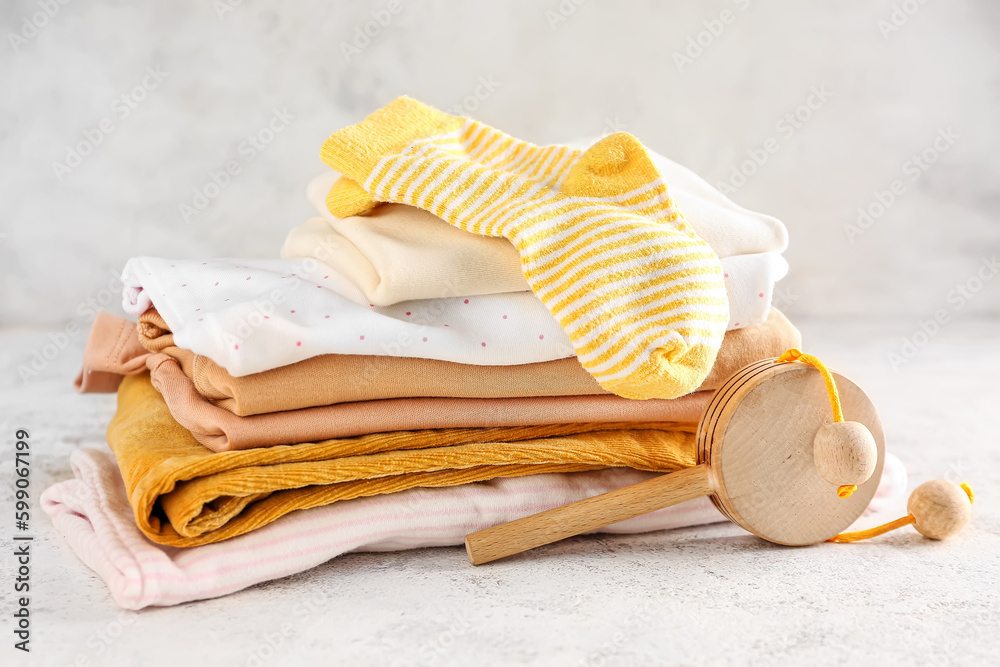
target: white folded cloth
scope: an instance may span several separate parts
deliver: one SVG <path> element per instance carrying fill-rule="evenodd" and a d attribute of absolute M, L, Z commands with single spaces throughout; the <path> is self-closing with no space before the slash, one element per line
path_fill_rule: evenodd
<path fill-rule="evenodd" d="M 573 357 L 574 351 L 565 333 L 533 292 L 514 292 L 401 302 L 385 307 L 359 302 L 359 291 L 331 267 L 315 259 L 254 259 L 173 260 L 147 257 L 131 258 L 123 270 L 123 309 L 136 316 L 153 305 L 168 324 L 177 346 L 208 357 L 237 377 L 268 370 L 324 354 L 354 354 L 424 358 L 478 365 L 517 365 Z M 760 325 L 767 319 L 774 281 L 783 276 L 788 266 L 776 252 L 723 259 L 731 304 L 729 329 Z"/>

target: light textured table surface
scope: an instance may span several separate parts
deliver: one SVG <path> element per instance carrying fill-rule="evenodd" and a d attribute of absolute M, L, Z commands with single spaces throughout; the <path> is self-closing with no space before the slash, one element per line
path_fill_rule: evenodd
<path fill-rule="evenodd" d="M 1000 322 L 955 319 L 897 371 L 887 359 L 917 328 L 917 322 L 800 321 L 808 349 L 863 386 L 880 408 L 890 447 L 907 464 L 912 485 L 936 477 L 971 481 L 978 492 L 972 525 L 951 541 L 932 543 L 908 528 L 866 543 L 791 549 L 768 545 L 727 523 L 637 536 L 590 536 L 572 539 L 505 562 L 473 569 L 460 547 L 340 557 L 312 571 L 262 585 L 219 599 L 134 613 L 118 610 L 101 581 L 79 562 L 40 509 L 32 514 L 36 539 L 32 573 L 32 652 L 29 659 L 11 647 L 13 468 L 13 434 L 18 427 L 31 430 L 34 496 L 51 483 L 69 477 L 68 454 L 76 446 L 105 447 L 103 433 L 113 412 L 113 396 L 76 396 L 69 385 L 84 341 L 81 334 L 37 377 L 24 384 L 15 370 L 48 340 L 45 330 L 0 331 L 0 431 L 3 618 L 0 665 L 295 665 L 530 664 L 563 665 L 729 664 L 976 665 L 1000 664 L 1000 455 L 996 424 L 1000 408 Z"/>

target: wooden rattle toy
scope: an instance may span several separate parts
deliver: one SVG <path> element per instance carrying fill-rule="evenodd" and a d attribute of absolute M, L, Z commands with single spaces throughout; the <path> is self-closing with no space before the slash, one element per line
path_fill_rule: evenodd
<path fill-rule="evenodd" d="M 820 360 L 793 348 L 777 358 L 753 363 L 736 372 L 715 394 L 699 424 L 697 433 L 698 465 L 468 535 L 465 548 L 473 565 L 489 562 L 708 494 L 724 516 L 765 540 L 784 545 L 806 545 L 826 541 L 850 542 L 865 539 L 911 522 L 925 536 L 940 539 L 958 531 L 969 520 L 972 490 L 939 479 L 916 488 L 908 504 L 909 516 L 876 529 L 841 535 L 867 508 L 878 487 L 884 462 L 884 433 L 877 411 L 867 395 L 846 377 L 830 372 Z"/>

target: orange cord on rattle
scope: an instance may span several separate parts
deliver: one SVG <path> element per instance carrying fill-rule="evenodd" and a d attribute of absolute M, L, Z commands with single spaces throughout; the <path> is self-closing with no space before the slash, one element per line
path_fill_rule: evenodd
<path fill-rule="evenodd" d="M 823 362 L 815 356 L 807 354 L 796 348 L 791 348 L 777 358 L 777 363 L 800 361 L 817 369 L 821 374 L 824 380 L 831 405 L 833 417 L 835 423 L 845 422 L 838 390 L 832 374 Z M 837 495 L 841 498 L 849 498 L 858 488 L 856 484 L 840 485 L 837 490 Z"/>

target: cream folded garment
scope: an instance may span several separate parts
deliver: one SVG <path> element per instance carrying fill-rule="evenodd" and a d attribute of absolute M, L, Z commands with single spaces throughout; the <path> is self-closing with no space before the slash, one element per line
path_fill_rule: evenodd
<path fill-rule="evenodd" d="M 293 512 L 251 532 L 221 542 L 183 549 L 160 546 L 147 539 L 136 525 L 119 470 L 110 454 L 87 448 L 75 450 L 70 457 L 75 478 L 54 484 L 41 496 L 41 505 L 78 557 L 106 583 L 114 600 L 125 609 L 172 605 L 229 594 L 255 584 L 311 569 L 341 554 L 353 551 L 392 551 L 437 546 L 461 545 L 468 533 L 655 477 L 653 473 L 622 469 L 503 478 L 448 488 L 418 488 L 388 495 L 360 498 Z M 602 528 L 603 533 L 639 533 L 716 522 L 724 519 L 705 497 Z M 899 458 L 887 453 L 881 484 L 868 512 L 879 512 L 894 504 L 906 489 L 906 471 Z"/>
<path fill-rule="evenodd" d="M 369 214 L 345 219 L 312 218 L 290 232 L 281 251 L 284 258 L 312 258 L 325 262 L 343 282 L 351 284 L 342 293 L 362 305 L 388 306 L 406 301 L 525 291 L 528 287 L 521 271 L 517 252 L 507 240 L 474 235 L 447 224 L 428 212 L 401 204 L 382 204 Z M 730 309 L 729 330 L 758 324 L 762 309 L 769 308 L 775 283 L 783 278 L 788 270 L 787 262 L 778 251 L 721 257 Z"/>
<path fill-rule="evenodd" d="M 211 359 L 235 377 L 261 372 L 325 354 L 378 355 L 430 359 L 477 365 L 530 364 L 575 356 L 566 334 L 532 292 L 514 292 L 407 301 L 388 306 L 358 303 L 361 293 L 333 268 L 313 258 L 248 260 L 218 259 L 203 261 L 137 257 L 129 260 L 123 272 L 123 307 L 128 314 L 139 315 L 154 305 L 173 333 L 175 345 Z M 729 257 L 722 260 L 730 302 L 730 330 L 763 324 L 769 314 L 773 285 L 788 269 L 783 257 L 775 253 Z"/>
<path fill-rule="evenodd" d="M 331 265 L 361 292 L 363 302 L 384 306 L 408 300 L 522 291 L 529 289 L 520 267 L 518 253 L 506 239 L 486 237 L 468 233 L 446 223 L 426 211 L 399 204 L 384 204 L 365 216 L 338 219 L 326 208 L 326 195 L 339 175 L 331 170 L 313 179 L 307 187 L 307 198 L 322 218 L 312 218 L 289 233 L 280 256 L 287 258 L 314 257 Z M 770 277 L 770 287 L 761 283 L 753 293 L 770 293 L 774 283 L 788 270 L 780 256 L 787 244 L 787 233 L 783 224 L 775 218 L 740 207 L 687 168 L 654 153 L 651 157 L 670 186 L 670 192 L 688 222 L 722 260 L 730 257 L 769 255 L 760 262 L 762 269 L 750 282 L 763 283 Z M 743 306 L 742 298 L 727 285 L 731 305 Z M 752 318 L 738 311 L 729 324 Z"/>

